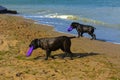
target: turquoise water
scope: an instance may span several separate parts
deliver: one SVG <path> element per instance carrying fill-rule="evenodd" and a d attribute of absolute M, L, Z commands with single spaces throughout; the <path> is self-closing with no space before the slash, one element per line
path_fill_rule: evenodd
<path fill-rule="evenodd" d="M 0 0 L 0 5 L 7 7 L 9 9 L 17 10 L 20 14 L 18 15 L 23 16 L 26 18 L 29 18 L 34 20 L 38 22 L 36 23 L 51 25 L 55 27 L 55 30 L 62 32 L 68 33 L 66 29 L 72 23 L 70 22 L 76 21 L 83 24 L 92 25 L 97 28 L 95 32 L 96 36 L 97 34 L 97 39 L 104 40 L 106 41 L 120 43 L 120 1 L 118 0 L 48 0 L 11 0 Z M 70 34 L 74 34 L 77 35 L 77 33 L 74 29 Z M 86 37 L 90 37 L 89 35 L 85 34 L 84 36 Z"/>
<path fill-rule="evenodd" d="M 0 0 L 1 5 L 2 4 L 15 5 L 29 5 L 27 4 L 34 5 L 52 5 L 50 4 L 55 5 L 70 5 L 75 6 L 73 5 L 87 6 L 96 6 L 94 7 L 99 6 L 102 7 L 100 6 L 114 7 L 119 7 L 120 5 L 119 6 L 120 2 L 119 0 L 11 0 L 13 1 L 9 0 Z"/>

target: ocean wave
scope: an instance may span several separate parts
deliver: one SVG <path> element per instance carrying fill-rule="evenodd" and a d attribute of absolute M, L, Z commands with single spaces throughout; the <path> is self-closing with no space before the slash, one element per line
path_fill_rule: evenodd
<path fill-rule="evenodd" d="M 109 25 L 107 23 L 97 20 L 90 19 L 88 18 L 83 18 L 81 17 L 78 19 L 84 22 L 87 22 L 95 24 L 105 25 Z"/>
<path fill-rule="evenodd" d="M 45 15 L 39 16 L 41 15 L 37 16 L 28 16 L 26 17 L 33 18 L 57 18 L 71 20 L 79 20 L 83 22 L 91 23 L 96 24 L 108 25 L 108 24 L 101 21 L 91 19 L 87 18 L 80 17 L 72 15 L 64 15 L 52 14 L 48 14 L 50 15 Z"/>
<path fill-rule="evenodd" d="M 23 17 L 32 18 L 44 18 L 44 16 L 39 16 L 35 15 L 37 16 L 25 16 Z"/>
<path fill-rule="evenodd" d="M 71 20 L 79 20 L 86 23 L 86 22 L 89 23 L 97 24 L 101 25 L 110 26 L 109 24 L 98 20 L 95 20 L 87 18 L 77 16 L 73 15 L 60 15 L 56 13 L 57 14 L 53 14 L 45 15 L 45 17 L 52 18 L 57 18 Z"/>
<path fill-rule="evenodd" d="M 64 19 L 72 20 L 76 20 L 80 19 L 76 16 L 72 15 L 58 15 L 57 13 L 55 14 L 50 14 L 45 16 L 45 17 L 52 18 L 57 18 Z"/>
<path fill-rule="evenodd" d="M 119 29 L 120 24 L 112 24 L 106 23 L 102 21 L 92 19 L 88 18 L 81 17 L 73 15 L 60 15 L 56 13 L 55 14 L 41 15 L 27 16 L 24 17 L 31 18 L 37 18 L 35 19 L 40 18 L 56 18 L 70 20 L 71 20 L 75 21 L 73 20 L 77 21 L 81 21 L 85 23 L 91 23 L 96 25 L 100 25 L 108 27 L 115 27 L 113 28 L 117 27 L 116 28 L 118 27 Z"/>
<path fill-rule="evenodd" d="M 101 21 L 97 20 L 95 20 L 87 18 L 79 18 L 79 20 L 81 20 L 83 22 L 92 23 L 97 25 L 101 25 L 105 27 L 108 27 L 120 29 L 120 24 L 112 24 Z"/>
<path fill-rule="evenodd" d="M 81 17 L 74 15 L 61 15 L 57 13 L 54 14 L 42 15 L 26 16 L 29 18 L 56 18 L 70 20 L 74 20 L 78 21 L 79 20 L 86 23 L 91 23 L 99 25 L 110 26 L 112 26 L 107 23 L 97 20 L 95 20 L 87 18 Z"/>

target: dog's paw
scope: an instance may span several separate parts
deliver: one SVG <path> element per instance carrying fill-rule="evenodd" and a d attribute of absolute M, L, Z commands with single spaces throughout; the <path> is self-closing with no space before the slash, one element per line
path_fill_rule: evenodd
<path fill-rule="evenodd" d="M 52 59 L 57 59 L 53 56 L 51 56 Z"/>
<path fill-rule="evenodd" d="M 46 60 L 48 60 L 48 58 L 43 59 Z"/>
<path fill-rule="evenodd" d="M 70 60 L 73 60 L 73 58 L 70 58 Z"/>

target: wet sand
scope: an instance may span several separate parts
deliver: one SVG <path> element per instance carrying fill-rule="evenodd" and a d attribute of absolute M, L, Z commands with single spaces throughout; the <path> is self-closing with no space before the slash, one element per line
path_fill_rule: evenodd
<path fill-rule="evenodd" d="M 102 41 L 95 40 L 91 40 L 88 38 L 75 38 L 71 40 L 72 42 L 71 51 L 73 52 L 74 56 L 74 60 L 70 60 L 68 56 L 64 59 L 60 58 L 64 53 L 60 50 L 58 50 L 51 53 L 56 57 L 56 59 L 52 59 L 50 58 L 46 61 L 44 60 L 45 56 L 45 51 L 41 49 L 37 49 L 33 51 L 33 53 L 30 57 L 26 57 L 26 53 L 28 49 L 28 47 L 31 41 L 32 40 L 36 38 L 50 37 L 63 36 L 72 36 L 72 35 L 56 32 L 52 26 L 43 25 L 39 24 L 35 24 L 34 21 L 33 21 L 29 19 L 25 19 L 21 17 L 16 16 L 4 15 L 0 15 L 0 80 L 120 80 L 120 45 Z"/>

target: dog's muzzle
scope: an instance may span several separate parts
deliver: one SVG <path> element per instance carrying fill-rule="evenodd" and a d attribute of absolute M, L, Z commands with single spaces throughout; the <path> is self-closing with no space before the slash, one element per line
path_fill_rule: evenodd
<path fill-rule="evenodd" d="M 67 30 L 69 32 L 73 30 L 74 29 L 70 26 Z"/>

